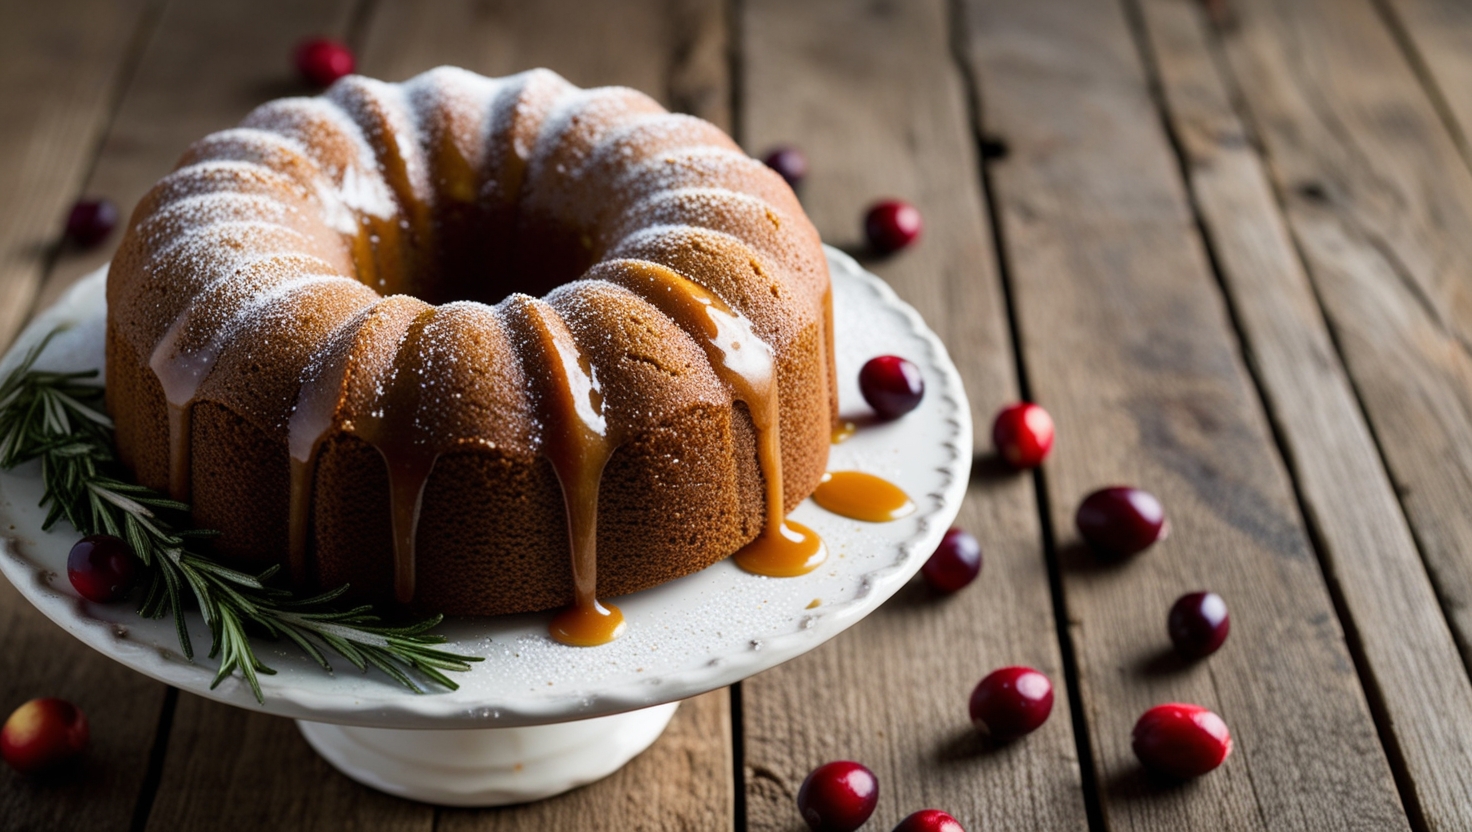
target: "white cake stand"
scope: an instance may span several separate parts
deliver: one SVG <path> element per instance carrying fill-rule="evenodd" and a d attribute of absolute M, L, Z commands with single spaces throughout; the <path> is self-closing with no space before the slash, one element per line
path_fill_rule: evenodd
<path fill-rule="evenodd" d="M 39 469 L 35 465 L 0 473 L 0 571 L 47 617 L 97 651 L 161 682 L 231 705 L 296 719 L 311 746 L 351 778 L 388 793 L 444 805 L 497 805 L 545 798 L 606 776 L 650 745 L 666 727 L 679 701 L 738 681 L 817 647 L 870 613 L 911 578 L 935 547 L 961 505 L 971 464 L 971 423 L 959 377 L 940 341 L 886 285 L 842 253 L 828 249 L 834 284 L 838 373 L 843 413 L 862 418 L 868 412 L 857 389 L 857 369 L 871 356 L 893 352 L 920 365 L 928 386 L 921 407 L 894 423 L 868 424 L 831 452 L 830 470 L 856 469 L 879 475 L 901 486 L 920 507 L 916 514 L 892 523 L 874 524 L 839 518 L 806 501 L 792 516 L 820 533 L 830 547 L 829 561 L 810 575 L 779 580 L 747 574 L 728 561 L 660 587 L 618 599 L 629 625 L 623 638 L 599 648 L 568 648 L 547 637 L 550 613 L 447 621 L 441 628 L 453 651 L 485 656 L 469 673 L 455 674 L 460 690 L 415 695 L 377 672 L 359 673 L 343 660 L 330 675 L 288 645 L 262 641 L 255 649 L 279 674 L 260 678 L 266 701 L 260 705 L 237 677 L 209 690 L 216 663 L 208 659 L 208 630 L 196 612 L 189 615 L 196 660 L 183 659 L 170 620 L 142 620 L 129 603 L 98 605 L 79 598 L 65 576 L 65 559 L 78 534 L 65 525 L 43 534 Z M 49 346 L 38 366 L 54 370 L 102 367 L 106 277 L 101 271 L 83 280 L 28 328 L 0 364 L 0 374 L 12 367 L 27 346 L 60 323 L 72 326 Z"/>

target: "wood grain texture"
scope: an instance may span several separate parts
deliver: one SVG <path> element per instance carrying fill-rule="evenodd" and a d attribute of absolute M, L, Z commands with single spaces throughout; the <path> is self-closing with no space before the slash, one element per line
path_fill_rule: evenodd
<path fill-rule="evenodd" d="M 1011 148 L 991 169 L 1026 365 L 1037 399 L 1053 413 L 1061 439 L 1045 477 L 1102 811 L 1110 829 L 1392 829 L 1408 827 L 1394 782 L 1290 487 L 1209 265 L 1123 10 L 1115 4 L 1068 0 L 1021 4 L 997 0 L 968 1 L 969 50 L 979 76 L 984 123 Z M 1130 752 L 1130 728 L 1147 707 L 1170 701 L 1196 702 L 1218 712 L 1233 730 L 1236 750 L 1220 771 L 1175 788 L 1148 778 Z M 1104 565 L 1085 549 L 1072 526 L 1075 508 L 1088 491 L 1117 482 L 1138 485 L 1160 496 L 1172 523 L 1170 539 L 1123 563 Z M 1232 634 L 1223 649 L 1204 662 L 1184 667 L 1173 659 L 1164 631 L 1166 612 L 1177 596 L 1203 587 L 1222 593 L 1232 613 Z"/>
<path fill-rule="evenodd" d="M 1382 734 L 1389 734 L 1401 759 L 1413 809 L 1430 829 L 1472 829 L 1472 770 L 1445 761 L 1465 758 L 1472 745 L 1472 688 L 1391 482 L 1333 344 L 1303 266 L 1293 245 L 1261 162 L 1233 108 L 1196 3 L 1185 0 L 1144 0 L 1142 6 L 1147 38 L 1197 206 L 1209 236 L 1259 380 L 1286 449 L 1305 508 L 1363 656 L 1361 675 L 1382 711 Z"/>
<path fill-rule="evenodd" d="M 649 94 L 673 110 L 696 115 L 730 129 L 730 93 L 726 9 L 721 0 L 638 0 L 634 2 L 587 3 L 574 0 L 522 3 L 511 0 L 446 0 L 431 3 L 385 0 L 375 10 L 364 51 L 363 72 L 395 82 L 446 63 L 493 77 L 539 67 L 551 68 L 578 86 L 625 85 Z"/>
<path fill-rule="evenodd" d="M 146 829 L 152 830 L 209 830 L 251 832 L 262 830 L 372 830 L 376 832 L 431 832 L 434 827 L 434 808 L 406 801 L 361 786 L 338 773 L 307 744 L 293 721 L 232 707 L 185 693 L 180 695 L 158 791 Z"/>
<path fill-rule="evenodd" d="M 344 37 L 358 0 L 265 0 L 248 4 L 223 0 L 189 0 L 169 4 L 148 44 L 104 140 L 96 165 L 87 181 L 85 192 L 109 197 L 118 204 L 126 221 L 138 199 L 173 167 L 188 145 L 209 133 L 236 125 L 252 108 L 278 96 L 312 94 L 296 79 L 291 52 L 299 40 L 319 33 Z M 98 248 L 87 252 L 63 251 L 44 285 L 35 308 L 44 308 L 75 280 L 108 262 L 122 236 L 119 232 Z"/>
<path fill-rule="evenodd" d="M 654 745 L 610 777 L 571 792 L 536 803 L 501 809 L 440 809 L 435 832 L 539 832 L 546 830 L 673 830 L 731 830 L 734 808 L 729 690 L 720 689 L 683 702 L 665 732 Z"/>
<path fill-rule="evenodd" d="M 77 197 L 127 66 L 126 61 L 150 9 L 149 0 L 66 0 L 43 3 L 8 0 L 0 5 L 0 348 L 7 346 L 29 315 L 31 304 L 60 238 L 69 206 Z"/>
<path fill-rule="evenodd" d="M 959 522 L 980 538 L 987 562 L 979 581 L 948 600 L 931 597 L 917 581 L 865 621 L 826 646 L 742 683 L 747 813 L 750 830 L 803 829 L 793 798 L 810 769 L 832 759 L 859 759 L 875 771 L 881 783 L 880 806 L 866 828 L 888 829 L 908 813 L 933 805 L 955 814 L 968 829 L 1081 829 L 1087 825 L 1032 478 L 999 471 L 994 461 L 983 455 Z M 996 268 L 962 74 L 952 59 L 945 3 L 748 0 L 741 9 L 742 141 L 754 153 L 785 141 L 804 149 L 813 166 L 803 191 L 805 207 L 827 241 L 855 248 L 865 205 L 882 196 L 898 196 L 916 203 L 926 220 L 925 235 L 916 247 L 885 261 L 866 262 L 922 313 L 945 341 L 962 374 L 976 421 L 979 446 L 986 446 L 991 413 L 1019 396 L 1005 308 Z M 981 741 L 969 724 L 966 701 L 972 688 L 990 669 L 1013 664 L 1033 665 L 1055 680 L 1056 705 L 1045 728 L 1021 742 L 996 749 Z"/>
<path fill-rule="evenodd" d="M 1472 320 L 1467 314 L 1472 286 L 1472 175 L 1390 31 L 1368 2 L 1312 2 L 1285 4 L 1244 0 L 1237 5 L 1237 26 L 1223 37 L 1228 63 L 1245 111 L 1262 144 L 1287 217 L 1457 640 L 1465 663 L 1472 663 L 1472 477 Z"/>
<path fill-rule="evenodd" d="M 1455 0 L 1376 0 L 1379 8 L 1427 90 L 1459 144 L 1465 158 L 1472 162 L 1472 146 L 1467 139 L 1472 126 L 1472 6 Z"/>

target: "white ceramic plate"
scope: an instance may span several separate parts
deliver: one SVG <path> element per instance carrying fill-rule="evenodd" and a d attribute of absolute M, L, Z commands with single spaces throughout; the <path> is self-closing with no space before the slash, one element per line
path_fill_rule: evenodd
<path fill-rule="evenodd" d="M 101 653 L 155 679 L 225 703 L 298 719 L 389 728 L 494 728 L 582 719 L 677 701 L 740 680 L 819 646 L 871 612 L 914 575 L 958 512 L 971 468 L 971 423 L 961 381 L 943 346 L 914 310 L 848 256 L 831 249 L 841 410 L 846 417 L 869 414 L 856 385 L 858 369 L 871 356 L 888 353 L 905 356 L 922 368 L 928 389 L 920 407 L 896 422 L 868 425 L 831 451 L 830 470 L 863 470 L 897 483 L 916 501 L 920 511 L 897 522 L 874 524 L 844 519 L 805 501 L 792 516 L 816 530 L 829 543 L 830 560 L 817 571 L 799 578 L 776 579 L 750 575 L 727 560 L 691 576 L 617 600 L 630 625 L 621 639 L 597 648 L 572 648 L 554 642 L 546 635 L 551 613 L 451 620 L 441 626 L 452 650 L 486 657 L 468 673 L 453 674 L 461 689 L 416 696 L 377 672 L 361 673 L 339 657 L 330 675 L 286 643 L 257 640 L 257 654 L 280 673 L 260 678 L 267 702 L 260 706 L 238 676 L 208 690 L 217 664 L 208 658 L 208 630 L 196 612 L 188 615 L 197 659 L 188 662 L 180 653 L 171 621 L 141 619 L 132 604 L 97 605 L 79 598 L 65 576 L 65 559 L 78 534 L 64 523 L 43 534 L 39 469 L 35 464 L 0 474 L 0 571 L 48 618 Z M 62 322 L 72 324 L 46 351 L 39 366 L 60 370 L 102 367 L 105 273 L 90 275 L 32 323 L 0 364 L 2 374 L 43 334 Z"/>

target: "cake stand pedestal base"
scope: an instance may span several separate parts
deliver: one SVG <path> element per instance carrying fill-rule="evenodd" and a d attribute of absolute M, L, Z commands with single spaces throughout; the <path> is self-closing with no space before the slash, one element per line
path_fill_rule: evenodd
<path fill-rule="evenodd" d="M 358 727 L 297 720 L 297 725 L 309 744 L 336 768 L 359 783 L 394 795 L 434 804 L 456 806 L 494 806 L 528 802 L 559 794 L 608 776 L 651 745 L 665 729 L 680 703 L 676 702 L 621 714 L 547 725 L 491 729 L 411 730 Z"/>

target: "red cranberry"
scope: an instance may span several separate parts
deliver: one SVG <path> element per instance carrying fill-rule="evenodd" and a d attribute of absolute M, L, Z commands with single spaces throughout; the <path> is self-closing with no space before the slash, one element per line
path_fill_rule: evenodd
<path fill-rule="evenodd" d="M 1230 618 L 1224 601 L 1218 594 L 1209 592 L 1194 592 L 1183 596 L 1176 601 L 1169 612 L 1167 626 L 1169 636 L 1178 653 L 1188 659 L 1199 659 L 1216 651 L 1227 638 L 1230 628 Z"/>
<path fill-rule="evenodd" d="M 1038 405 L 1027 403 L 1020 403 L 1003 408 L 996 416 L 992 430 L 993 443 L 998 453 L 1011 465 L 1020 469 L 1033 468 L 1041 464 L 1050 452 L 1054 438 L 1054 424 L 1048 412 Z"/>
<path fill-rule="evenodd" d="M 920 212 L 912 205 L 904 201 L 890 199 L 876 203 L 868 209 L 864 222 L 865 233 L 870 247 L 879 254 L 889 254 L 909 246 L 921 235 L 923 224 Z"/>
<path fill-rule="evenodd" d="M 1029 667 L 1013 666 L 994 671 L 981 681 L 970 696 L 969 710 L 973 724 L 981 731 L 1000 741 L 1010 740 L 1032 732 L 1041 726 L 1050 715 L 1054 699 L 1051 681 L 1043 674 Z"/>
<path fill-rule="evenodd" d="M 1216 768 L 1229 756 L 1233 744 L 1228 728 L 1216 714 L 1198 705 L 1171 703 L 1150 708 L 1137 722 L 1132 733 L 1133 751 L 1145 767 L 1158 774 L 1178 779 L 1197 777 Z"/>
<path fill-rule="evenodd" d="M 878 785 L 876 777 L 867 767 L 853 761 L 834 761 L 815 768 L 803 782 L 797 797 L 797 805 L 803 818 L 814 832 L 851 832 L 863 824 L 873 812 L 878 800 Z"/>
<path fill-rule="evenodd" d="M 53 767 L 78 755 L 86 746 L 89 736 L 88 722 L 82 711 L 67 701 L 55 698 L 29 700 L 15 710 L 0 729 L 0 754 L 10 766 L 23 773 L 34 773 Z"/>
<path fill-rule="evenodd" d="M 932 809 L 926 809 L 911 814 L 894 827 L 893 832 L 965 832 L 964 828 L 954 817 L 943 811 Z"/>
<path fill-rule="evenodd" d="M 763 159 L 764 163 L 782 176 L 791 187 L 796 188 L 807 175 L 809 168 L 807 157 L 797 148 L 789 145 L 783 145 L 772 149 Z"/>
<path fill-rule="evenodd" d="M 919 405 L 924 393 L 924 379 L 918 367 L 906 359 L 891 355 L 882 355 L 869 360 L 861 369 L 859 380 L 862 395 L 879 416 L 885 419 L 894 419 L 909 412 Z"/>
<path fill-rule="evenodd" d="M 108 535 L 91 535 L 80 540 L 71 548 L 67 563 L 67 574 L 74 588 L 86 599 L 101 603 L 119 600 L 126 596 L 132 585 L 139 563 L 128 545 L 122 539 Z"/>
<path fill-rule="evenodd" d="M 921 568 L 922 577 L 935 590 L 945 593 L 953 593 L 963 588 L 977 577 L 982 567 L 982 556 L 980 546 L 974 536 L 960 528 L 953 527 L 947 531 L 937 549 Z"/>
<path fill-rule="evenodd" d="M 1105 555 L 1128 556 L 1141 551 L 1168 535 L 1169 525 L 1160 502 L 1150 493 L 1130 487 L 1116 486 L 1099 490 L 1087 496 L 1079 506 L 1076 516 L 1076 527 L 1088 543 L 1097 551 Z"/>
<path fill-rule="evenodd" d="M 326 38 L 313 38 L 304 41 L 297 46 L 294 55 L 295 66 L 301 78 L 309 84 L 320 87 L 327 87 L 339 79 L 352 73 L 355 68 L 355 59 L 353 53 L 342 43 Z"/>
<path fill-rule="evenodd" d="M 118 209 L 112 201 L 103 198 L 92 200 L 78 200 L 71 209 L 66 222 L 65 236 L 75 245 L 82 248 L 91 248 L 105 240 L 118 223 L 120 217 Z"/>

